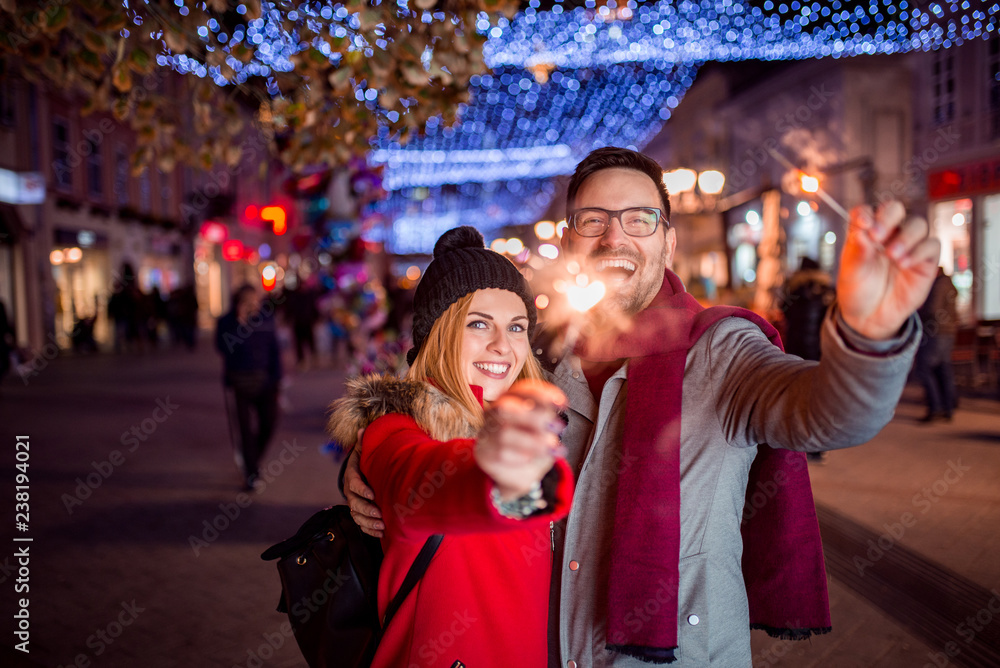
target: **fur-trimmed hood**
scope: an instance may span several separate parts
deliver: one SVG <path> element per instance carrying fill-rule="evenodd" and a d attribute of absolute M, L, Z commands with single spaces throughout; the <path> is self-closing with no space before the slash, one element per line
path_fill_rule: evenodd
<path fill-rule="evenodd" d="M 477 430 L 471 424 L 469 411 L 458 402 L 426 382 L 398 378 L 391 375 L 369 374 L 350 379 L 345 383 L 345 395 L 330 404 L 327 431 L 332 440 L 346 449 L 356 444 L 358 430 L 365 428 L 378 418 L 391 413 L 397 413 L 413 417 L 417 424 L 433 439 L 443 441 L 458 438 L 473 438 Z"/>

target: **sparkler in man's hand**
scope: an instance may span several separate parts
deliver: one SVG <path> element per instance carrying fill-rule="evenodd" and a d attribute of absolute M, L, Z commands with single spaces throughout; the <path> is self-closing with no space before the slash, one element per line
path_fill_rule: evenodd
<path fill-rule="evenodd" d="M 923 303 L 933 282 L 940 256 L 940 241 L 930 236 L 929 224 L 921 217 L 908 215 L 901 202 L 893 200 L 876 207 L 868 205 L 854 207 L 850 212 L 819 187 L 818 181 L 815 192 L 848 222 L 848 233 L 842 253 L 837 283 L 838 306 L 845 323 L 857 332 L 873 340 L 884 340 L 894 336 L 903 322 Z M 775 149 L 768 149 L 771 155 L 788 169 L 798 169 Z"/>
<path fill-rule="evenodd" d="M 578 273 L 573 282 L 566 285 L 566 296 L 570 311 L 563 347 L 565 355 L 571 353 L 575 347 L 581 331 L 585 314 L 602 300 L 606 293 L 604 282 L 597 280 L 591 281 L 587 274 Z"/>
<path fill-rule="evenodd" d="M 765 149 L 781 164 L 787 168 L 802 174 L 803 189 L 807 192 L 814 193 L 821 199 L 850 226 L 859 226 L 866 230 L 870 229 L 871 220 L 853 220 L 850 212 L 821 187 L 817 178 L 804 174 L 787 158 L 773 148 Z M 880 252 L 885 250 L 881 243 L 871 237 Z M 805 185 L 807 181 L 812 185 L 807 190 Z"/>
<path fill-rule="evenodd" d="M 594 307 L 601 303 L 608 293 L 604 281 L 596 279 L 575 260 L 562 260 L 534 269 L 532 283 L 538 297 L 536 301 L 540 309 L 540 317 L 545 320 L 547 330 L 553 333 L 554 338 L 548 352 L 553 358 L 559 358 L 573 351 L 582 333 L 596 327 L 604 329 L 610 325 L 594 313 Z M 613 326 L 618 328 L 622 324 L 618 322 Z"/>

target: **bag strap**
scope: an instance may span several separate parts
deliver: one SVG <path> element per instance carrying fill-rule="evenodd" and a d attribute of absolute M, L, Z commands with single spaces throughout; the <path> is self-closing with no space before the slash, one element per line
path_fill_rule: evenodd
<path fill-rule="evenodd" d="M 409 570 L 399 590 L 393 598 L 388 607 L 382 621 L 382 629 L 383 633 L 406 597 L 425 573 L 433 556 L 438 548 L 443 538 L 443 534 L 435 534 L 428 538 Z"/>

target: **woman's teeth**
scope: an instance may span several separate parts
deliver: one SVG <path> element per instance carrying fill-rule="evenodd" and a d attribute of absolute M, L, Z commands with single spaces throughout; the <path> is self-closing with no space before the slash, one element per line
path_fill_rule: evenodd
<path fill-rule="evenodd" d="M 510 367 L 510 364 L 494 363 L 474 363 L 475 367 L 493 374 L 502 375 L 506 373 Z"/>

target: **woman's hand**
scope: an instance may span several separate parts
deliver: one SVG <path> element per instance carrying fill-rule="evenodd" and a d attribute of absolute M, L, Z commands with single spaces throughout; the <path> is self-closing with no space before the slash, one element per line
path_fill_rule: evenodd
<path fill-rule="evenodd" d="M 566 407 L 566 396 L 557 387 L 543 381 L 518 381 L 485 410 L 485 422 L 477 437 L 474 454 L 477 465 L 494 481 L 502 501 L 509 501 L 527 494 L 546 474 L 552 467 L 556 457 L 562 457 L 565 453 L 559 441 L 559 435 L 565 426 L 558 413 Z"/>
<path fill-rule="evenodd" d="M 344 495 L 351 512 L 352 519 L 357 523 L 363 532 L 377 538 L 382 538 L 385 527 L 380 510 L 373 502 L 374 498 L 374 493 L 371 487 L 367 485 L 360 471 L 360 457 L 357 447 L 350 454 L 345 468 L 344 481 Z"/>

